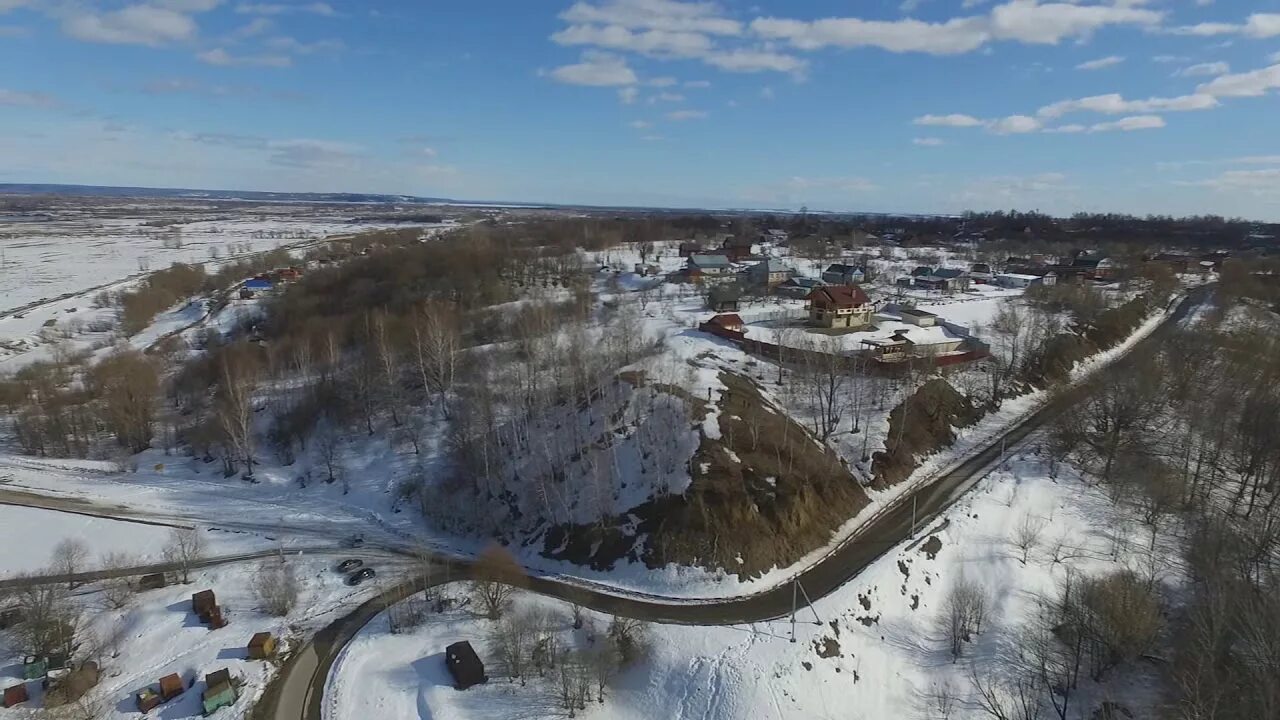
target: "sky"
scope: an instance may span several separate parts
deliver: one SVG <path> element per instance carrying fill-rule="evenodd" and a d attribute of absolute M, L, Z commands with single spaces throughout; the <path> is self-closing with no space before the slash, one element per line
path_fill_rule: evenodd
<path fill-rule="evenodd" d="M 228 0 L 0 0 L 0 182 L 41 182 L 278 191 L 377 192 L 467 199 L 610 205 L 931 213 L 994 209 L 1223 215 L 1280 221 L 1280 2 L 1227 0 L 748 0 L 354 0 L 259 2 Z"/>

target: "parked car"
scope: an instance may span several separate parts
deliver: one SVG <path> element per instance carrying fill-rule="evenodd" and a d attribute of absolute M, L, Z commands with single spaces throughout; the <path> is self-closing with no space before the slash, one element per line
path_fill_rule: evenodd
<path fill-rule="evenodd" d="M 376 575 L 375 569 L 366 567 L 357 571 L 350 576 L 347 581 L 347 584 L 352 586 L 359 585 L 365 581 L 374 578 Z"/>
<path fill-rule="evenodd" d="M 349 548 L 357 548 L 362 547 L 364 543 L 364 539 L 362 534 L 355 534 L 350 537 L 347 544 Z"/>
<path fill-rule="evenodd" d="M 345 574 L 350 573 L 362 567 L 363 565 L 363 561 L 359 559 L 347 559 L 338 564 L 337 571 Z"/>

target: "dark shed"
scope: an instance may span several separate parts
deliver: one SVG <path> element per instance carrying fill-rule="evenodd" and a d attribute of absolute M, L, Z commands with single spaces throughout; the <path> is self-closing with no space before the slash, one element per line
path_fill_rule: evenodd
<path fill-rule="evenodd" d="M 446 649 L 446 665 L 455 681 L 455 689 L 464 690 L 474 685 L 486 683 L 487 678 L 483 664 L 468 641 L 460 641 L 449 645 Z"/>
<path fill-rule="evenodd" d="M 3 708 L 9 708 L 28 701 L 28 696 L 27 689 L 25 684 L 18 684 L 6 688 L 3 692 Z"/>
<path fill-rule="evenodd" d="M 161 696 L 164 701 L 170 700 L 183 694 L 186 688 L 180 676 L 175 673 L 166 676 L 160 679 L 160 683 Z"/>
<path fill-rule="evenodd" d="M 164 573 L 155 573 L 142 576 L 139 580 L 139 588 L 142 590 L 148 590 L 164 588 L 167 583 Z"/>
<path fill-rule="evenodd" d="M 192 594 L 192 609 L 195 614 L 202 617 L 206 616 L 217 606 L 215 594 L 212 590 L 205 590 Z"/>

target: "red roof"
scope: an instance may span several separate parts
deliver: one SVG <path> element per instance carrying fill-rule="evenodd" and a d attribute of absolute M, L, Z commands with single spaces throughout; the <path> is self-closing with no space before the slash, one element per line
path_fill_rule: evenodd
<path fill-rule="evenodd" d="M 870 303 L 869 296 L 857 285 L 844 285 L 842 286 L 829 286 L 815 289 L 809 295 L 807 299 L 813 302 L 819 302 L 825 306 L 831 306 L 839 308 L 850 308 Z"/>
<path fill-rule="evenodd" d="M 723 327 L 741 327 L 744 323 L 741 317 L 737 314 L 719 314 L 710 319 L 709 323 Z"/>

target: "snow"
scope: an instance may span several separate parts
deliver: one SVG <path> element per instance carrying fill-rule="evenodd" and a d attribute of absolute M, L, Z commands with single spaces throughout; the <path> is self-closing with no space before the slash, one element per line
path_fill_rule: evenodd
<path fill-rule="evenodd" d="M 1014 456 L 915 538 L 898 545 L 845 586 L 798 613 L 793 644 L 790 618 L 721 627 L 652 624 L 648 658 L 618 677 L 602 705 L 590 705 L 580 717 L 604 720 L 650 720 L 657 710 L 672 720 L 752 718 L 835 717 L 886 718 L 932 717 L 923 704 L 927 693 L 947 685 L 960 697 L 955 720 L 981 719 L 967 676 L 970 662 L 998 675 L 1012 660 L 1006 648 L 1018 644 L 1018 628 L 1036 618 L 1068 571 L 1092 575 L 1152 563 L 1144 551 L 1153 536 L 1136 518 L 1112 505 L 1103 489 L 1068 466 L 1053 474 L 1035 451 Z M 457 639 L 469 639 L 485 662 L 493 663 L 483 641 L 488 623 L 458 611 L 434 618 L 412 635 L 391 636 L 380 618 L 365 628 L 332 671 L 332 689 L 326 699 L 326 719 L 353 717 L 399 717 L 531 719 L 564 717 L 537 681 L 525 688 L 501 678 L 461 693 L 451 690 L 441 654 L 445 645 Z M 954 664 L 940 630 L 945 593 L 961 578 L 981 585 L 989 597 L 988 621 Z M 1123 699 L 1139 720 L 1152 720 L 1153 671 L 1136 664 L 1112 671 L 1101 683 L 1082 680 L 1079 707 L 1094 707 L 1102 698 Z M 1161 560 L 1175 555 L 1174 533 L 1157 535 L 1156 564 L 1163 594 L 1174 597 L 1185 580 L 1175 565 Z M 1046 526 L 1025 563 L 1008 538 L 1011 529 L 1029 515 Z M 607 618 L 589 614 L 601 628 Z M 558 606 L 563 623 L 568 609 Z"/>
<path fill-rule="evenodd" d="M 48 567 L 54 547 L 64 539 L 79 540 L 98 555 L 116 552 L 124 552 L 137 559 L 139 564 L 161 561 L 160 554 L 171 528 L 18 506 L 0 505 L 0 545 L 10 549 L 0 555 L 0 578 L 43 571 Z"/>

